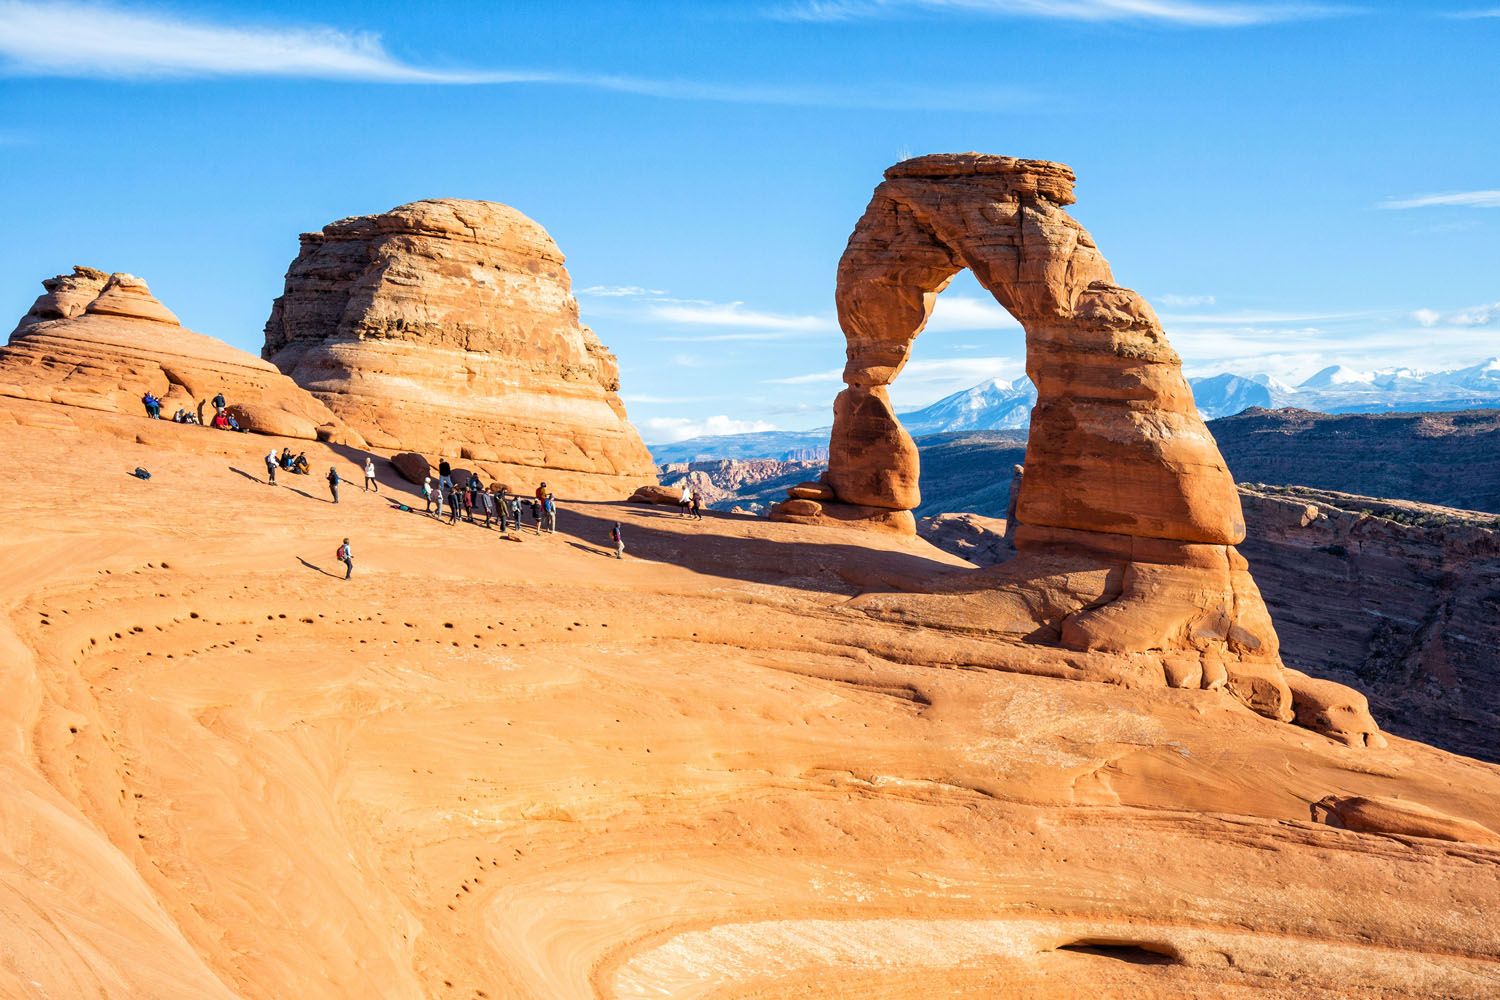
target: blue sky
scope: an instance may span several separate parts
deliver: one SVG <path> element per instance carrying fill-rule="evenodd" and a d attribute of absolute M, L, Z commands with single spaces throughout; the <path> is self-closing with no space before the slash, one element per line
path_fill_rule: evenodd
<path fill-rule="evenodd" d="M 1500 353 L 1500 73 L 1495 73 L 1500 7 L 1462 0 L 1445 3 L 1232 3 L 1209 0 L 750 0 L 740 3 L 46 3 L 0 0 L 0 194 L 8 230 L 0 245 L 0 299 L 17 318 L 40 291 L 39 279 L 81 263 L 140 274 L 188 326 L 258 352 L 263 324 L 302 230 L 428 196 L 483 198 L 512 204 L 544 224 L 566 253 L 585 319 L 619 355 L 629 412 L 652 442 L 706 432 L 827 425 L 844 353 L 831 302 L 837 259 L 883 168 L 905 155 L 969 149 L 1066 161 L 1079 173 L 1077 216 L 1094 234 L 1120 280 L 1153 301 L 1191 374 L 1267 372 L 1295 382 L 1324 366 L 1454 368 Z M 946 294 L 892 395 L 909 408 L 990 377 L 1021 375 L 1020 332 L 975 283 L 962 277 Z"/>

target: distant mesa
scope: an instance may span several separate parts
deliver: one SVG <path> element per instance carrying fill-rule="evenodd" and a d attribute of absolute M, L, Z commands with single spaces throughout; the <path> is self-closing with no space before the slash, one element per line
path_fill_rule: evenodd
<path fill-rule="evenodd" d="M 615 358 L 579 318 L 562 252 L 541 226 L 513 208 L 493 202 L 439 199 L 413 202 L 382 214 L 347 218 L 305 235 L 265 328 L 263 356 L 329 406 L 377 447 L 468 463 L 492 478 L 523 484 L 544 477 L 560 494 L 588 499 L 620 499 L 657 478 L 650 454 L 626 416 Z"/>
<path fill-rule="evenodd" d="M 919 504 L 917 448 L 887 396 L 941 292 L 960 270 L 968 269 L 1026 329 L 1026 372 L 1037 391 L 1013 533 L 1017 557 L 941 594 L 869 594 L 850 606 L 881 619 L 1006 636 L 1090 655 L 1072 665 L 1090 676 L 1131 677 L 1173 687 L 1225 689 L 1257 713 L 1286 723 L 1297 718 L 1352 746 L 1378 742 L 1379 732 L 1358 698 L 1318 690 L 1318 705 L 1295 706 L 1270 616 L 1237 546 L 1246 531 L 1236 488 L 1153 309 L 1136 292 L 1118 285 L 1089 233 L 1062 208 L 1073 202 L 1073 172 L 1063 164 L 969 153 L 917 157 L 890 168 L 855 228 L 838 268 L 836 305 L 847 343 L 846 387 L 835 400 L 826 484 L 835 500 L 789 499 L 771 510 L 772 519 L 808 524 L 856 524 L 913 534 Z"/>
<path fill-rule="evenodd" d="M 161 400 L 164 419 L 183 407 L 205 422 L 214 415 L 209 400 L 222 392 L 240 424 L 253 432 L 358 445 L 363 441 L 323 405 L 266 362 L 211 337 L 182 328 L 177 317 L 152 295 L 144 279 L 77 265 L 72 273 L 43 280 L 45 292 L 24 316 L 0 352 L 0 395 L 109 411 L 143 414 L 141 398 L 148 391 Z"/>

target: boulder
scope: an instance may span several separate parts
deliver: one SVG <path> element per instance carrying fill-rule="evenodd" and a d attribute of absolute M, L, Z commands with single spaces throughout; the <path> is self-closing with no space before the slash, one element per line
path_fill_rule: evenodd
<path fill-rule="evenodd" d="M 1349 746 L 1358 747 L 1371 746 L 1383 749 L 1388 742 L 1373 719 L 1366 696 L 1356 690 L 1329 680 L 1312 677 L 1294 669 L 1286 669 L 1285 673 L 1297 724 L 1324 734 Z"/>
<path fill-rule="evenodd" d="M 807 482 L 790 487 L 787 491 L 789 497 L 793 499 L 802 499 L 818 501 L 834 500 L 836 497 L 832 488 L 821 482 Z"/>
<path fill-rule="evenodd" d="M 562 254 L 544 228 L 514 209 L 492 202 L 439 199 L 414 202 L 384 213 L 339 220 L 304 236 L 266 325 L 263 355 L 362 433 L 373 447 L 461 458 L 519 483 L 547 479 L 558 493 L 586 499 L 621 499 L 656 472 L 651 456 L 625 415 L 615 358 L 580 320 Z"/>
<path fill-rule="evenodd" d="M 682 491 L 677 488 L 652 484 L 641 486 L 628 498 L 627 502 L 664 505 L 676 505 L 680 503 L 682 498 Z"/>
<path fill-rule="evenodd" d="M 35 303 L 0 350 L 0 394 L 99 410 L 145 415 L 140 397 L 149 391 L 162 401 L 163 420 L 183 407 L 206 424 L 214 414 L 210 399 L 222 392 L 242 427 L 264 434 L 363 446 L 363 439 L 320 402 L 268 363 L 215 339 L 183 328 L 175 315 L 154 298 L 145 281 L 132 275 L 78 267 L 70 274 L 44 280 L 45 294 Z"/>
<path fill-rule="evenodd" d="M 421 455 L 411 452 L 402 452 L 391 456 L 390 463 L 403 478 L 409 482 L 420 485 L 428 477 L 432 475 L 433 468 L 426 458 Z"/>

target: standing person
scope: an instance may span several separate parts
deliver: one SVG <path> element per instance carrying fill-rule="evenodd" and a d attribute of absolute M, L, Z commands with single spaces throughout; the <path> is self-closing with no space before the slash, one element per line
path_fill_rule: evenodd
<path fill-rule="evenodd" d="M 339 504 L 339 487 L 341 479 L 336 467 L 331 466 L 327 478 L 328 483 L 333 503 Z"/>
<path fill-rule="evenodd" d="M 266 466 L 269 485 L 276 485 L 276 473 L 279 462 L 279 456 L 273 446 L 264 459 Z"/>
<path fill-rule="evenodd" d="M 695 491 L 692 496 L 691 501 L 691 512 L 693 519 L 702 520 L 701 505 L 701 500 L 700 493 Z"/>
<path fill-rule="evenodd" d="M 459 491 L 461 501 L 466 521 L 471 524 L 473 523 L 473 481 L 472 477 Z"/>
<path fill-rule="evenodd" d="M 556 533 L 556 505 L 555 498 L 552 493 L 548 492 L 543 502 L 546 527 L 547 533 Z"/>
<path fill-rule="evenodd" d="M 487 490 L 481 489 L 480 494 L 480 499 L 483 507 L 485 518 L 484 528 L 489 528 L 493 522 L 495 510 L 495 499 L 492 493 Z"/>
<path fill-rule="evenodd" d="M 345 538 L 336 553 L 338 559 L 346 565 L 346 573 L 345 580 L 349 580 L 352 575 L 353 566 L 352 551 L 350 544 L 349 539 Z"/>
<path fill-rule="evenodd" d="M 686 517 L 691 517 L 691 512 L 690 508 L 692 501 L 696 495 L 690 482 L 684 482 L 683 491 L 678 503 L 680 514 Z"/>
<path fill-rule="evenodd" d="M 507 534 L 507 524 L 510 513 L 510 506 L 506 489 L 502 487 L 495 495 L 495 503 L 498 516 L 500 533 L 503 535 Z"/>
<path fill-rule="evenodd" d="M 439 482 L 445 497 L 447 492 L 453 485 L 451 474 L 452 470 L 451 465 L 445 458 L 439 462 Z"/>
<path fill-rule="evenodd" d="M 378 484 L 375 477 L 375 468 L 373 456 L 368 456 L 364 468 L 364 476 L 365 480 L 364 489 L 368 492 L 372 490 L 378 493 Z"/>
<path fill-rule="evenodd" d="M 424 482 L 421 488 L 425 503 L 425 512 L 429 514 L 433 513 L 435 504 L 434 489 L 433 483 L 430 475 L 424 477 Z M 441 515 L 441 500 L 439 496 L 436 500 L 437 515 Z"/>
<path fill-rule="evenodd" d="M 617 559 L 622 559 L 625 548 L 623 538 L 620 522 L 615 522 L 610 532 L 610 536 L 615 548 Z"/>
<path fill-rule="evenodd" d="M 534 533 L 541 534 L 541 520 L 542 516 L 541 501 L 533 497 L 530 502 L 530 509 Z"/>
<path fill-rule="evenodd" d="M 227 403 L 221 389 L 213 399 L 212 402 L 216 413 L 221 412 L 226 409 Z"/>
<path fill-rule="evenodd" d="M 449 507 L 450 513 L 449 522 L 450 526 L 456 523 L 459 514 L 460 504 L 459 490 L 450 486 L 444 490 Z"/>
<path fill-rule="evenodd" d="M 521 528 L 521 520 L 522 514 L 521 509 L 522 499 L 518 496 L 510 499 L 510 504 L 512 515 L 512 521 L 514 529 L 519 536 Z"/>

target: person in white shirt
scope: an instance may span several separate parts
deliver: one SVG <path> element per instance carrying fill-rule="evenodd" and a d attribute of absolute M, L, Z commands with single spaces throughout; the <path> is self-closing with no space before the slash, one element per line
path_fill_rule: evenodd
<path fill-rule="evenodd" d="M 365 490 L 369 491 L 373 490 L 378 493 L 378 484 L 375 478 L 375 468 L 373 456 L 368 457 L 364 468 L 365 486 Z"/>

